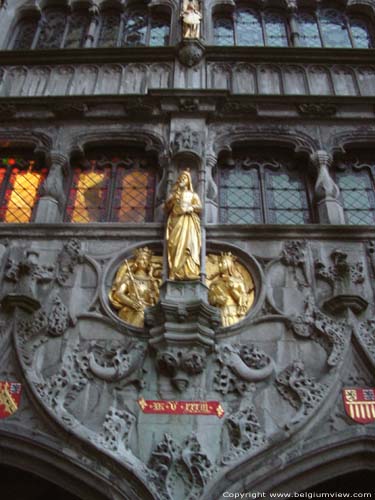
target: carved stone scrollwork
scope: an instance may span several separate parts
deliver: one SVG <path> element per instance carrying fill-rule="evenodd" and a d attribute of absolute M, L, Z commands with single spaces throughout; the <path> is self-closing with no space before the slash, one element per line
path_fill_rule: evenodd
<path fill-rule="evenodd" d="M 261 428 L 260 424 L 253 405 L 247 406 L 247 408 L 234 413 L 225 420 L 225 427 L 228 434 L 229 442 L 229 451 L 222 457 L 221 462 L 224 465 L 229 464 L 235 459 L 244 454 L 248 454 L 255 451 L 266 444 L 266 438 L 264 433 Z"/>
<path fill-rule="evenodd" d="M 105 419 L 102 432 L 91 440 L 99 446 L 103 447 L 113 452 L 124 454 L 125 451 L 129 449 L 129 438 L 135 422 L 135 416 L 125 410 L 120 410 L 114 407 L 110 407 L 105 417 Z"/>
<path fill-rule="evenodd" d="M 264 380 L 272 374 L 274 369 L 274 364 L 270 357 L 253 345 L 229 345 L 225 344 L 217 347 L 217 359 L 221 367 L 215 372 L 214 385 L 214 389 L 224 394 L 235 392 L 242 394 L 249 388 L 248 383 Z"/>
<path fill-rule="evenodd" d="M 280 259 L 280 261 L 283 265 L 291 268 L 293 275 L 294 280 L 300 290 L 301 290 L 307 286 L 309 282 L 307 274 L 307 246 L 306 241 L 293 240 L 291 241 L 286 241 L 284 244 Z"/>
<path fill-rule="evenodd" d="M 57 259 L 57 270 L 56 279 L 59 285 L 63 286 L 66 285 L 69 279 L 73 273 L 76 265 L 82 261 L 82 255 L 80 245 L 78 241 L 73 239 L 65 243 L 64 246 Z"/>
<path fill-rule="evenodd" d="M 336 366 L 341 359 L 345 348 L 350 338 L 350 334 L 346 321 L 335 321 L 324 314 L 316 307 L 313 300 L 307 299 L 305 303 L 305 313 L 294 318 L 291 323 L 292 329 L 296 335 L 306 338 L 310 338 L 322 345 L 328 354 L 328 358 L 327 362 L 330 367 Z"/>
<path fill-rule="evenodd" d="M 184 494 L 183 498 L 190 500 L 194 500 L 198 498 L 212 475 L 213 465 L 205 452 L 203 450 L 194 432 L 179 446 L 167 433 L 153 451 L 149 462 L 150 478 L 160 498 L 167 500 L 172 500 L 175 496 L 175 490 L 177 483 L 183 484 Z"/>
<path fill-rule="evenodd" d="M 330 117 L 336 114 L 337 110 L 337 106 L 333 104 L 317 103 L 306 103 L 304 104 L 298 104 L 297 107 L 298 112 L 302 115 L 308 116 L 321 117 Z"/>
<path fill-rule="evenodd" d="M 276 382 L 276 386 L 281 395 L 296 409 L 298 410 L 296 414 L 287 425 L 288 428 L 298 424 L 306 418 L 322 400 L 327 390 L 326 386 L 317 382 L 305 374 L 305 369 L 303 361 L 295 361 L 277 376 Z"/>
<path fill-rule="evenodd" d="M 315 260 L 315 273 L 317 277 L 329 283 L 333 289 L 333 293 L 332 297 L 325 301 L 324 305 L 327 310 L 333 314 L 339 313 L 349 308 L 357 315 L 367 308 L 368 302 L 362 297 L 358 291 L 362 292 L 361 288 L 357 287 L 365 281 L 363 262 L 349 263 L 347 254 L 341 250 L 336 250 L 331 253 L 331 258 L 333 262 L 333 266 L 327 266 L 320 260 Z"/>
<path fill-rule="evenodd" d="M 88 355 L 88 365 L 91 372 L 98 378 L 107 382 L 117 382 L 126 379 L 126 384 L 135 383 L 140 386 L 142 386 L 143 371 L 142 368 L 147 348 L 145 344 L 135 344 L 131 342 L 125 347 L 123 346 L 115 347 L 110 350 L 96 349 L 97 352 L 91 351 Z"/>

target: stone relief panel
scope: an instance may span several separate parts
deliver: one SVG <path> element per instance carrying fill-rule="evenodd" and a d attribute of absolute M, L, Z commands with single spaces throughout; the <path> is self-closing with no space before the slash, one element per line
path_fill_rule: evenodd
<path fill-rule="evenodd" d="M 366 285 L 365 254 L 354 260 L 347 243 L 344 248 L 347 259 L 331 260 L 334 245 L 297 239 L 273 243 L 257 241 L 257 256 L 223 242 L 222 256 L 231 251 L 254 278 L 254 307 L 235 324 L 220 323 L 220 310 L 209 304 L 207 290 L 198 282 L 161 284 L 159 301 L 146 308 L 144 327 L 126 322 L 111 305 L 109 295 L 120 266 L 140 248 L 152 248 L 156 256 L 161 254 L 160 242 L 127 242 L 125 250 L 121 241 L 99 243 L 71 240 L 50 244 L 40 241 L 31 249 L 21 244 L 2 250 L 2 267 L 0 328 L 6 323 L 9 327 L 0 329 L 0 344 L 7 337 L 7 354 L 17 355 L 29 388 L 48 414 L 78 440 L 90 442 L 96 449 L 136 470 L 157 498 L 179 500 L 200 498 L 213 481 L 240 461 L 259 455 L 271 445 L 286 442 L 291 433 L 303 432 L 335 404 L 336 398 L 329 399 L 348 366 L 352 330 L 361 337 L 370 356 L 374 357 L 371 339 L 374 327 L 371 317 L 362 317 L 358 325 L 354 316 L 337 316 L 335 310 L 323 310 L 321 296 L 342 291 L 342 278 L 350 274 L 351 287 Z M 179 401 L 190 402 L 190 414 L 171 414 L 160 410 L 176 408 Z M 326 267 L 316 277 L 316 261 L 318 254 Z M 152 401 L 159 413 L 145 412 L 143 404 Z M 214 401 L 221 413 L 202 414 Z M 136 269 L 125 266 L 130 287 Z M 214 242 L 216 253 L 220 255 L 220 242 Z M 13 353 L 12 338 L 16 349 Z"/>

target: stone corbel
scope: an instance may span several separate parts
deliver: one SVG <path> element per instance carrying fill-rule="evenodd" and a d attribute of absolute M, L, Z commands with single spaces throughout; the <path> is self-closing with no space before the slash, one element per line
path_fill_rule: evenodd
<path fill-rule="evenodd" d="M 319 216 L 319 222 L 327 224 L 344 224 L 345 222 L 343 207 L 339 201 L 340 190 L 330 175 L 329 170 L 332 163 L 332 157 L 325 151 L 319 150 L 311 155 L 310 159 L 317 172 L 317 177 L 315 185 L 314 196 Z"/>
<path fill-rule="evenodd" d="M 64 155 L 56 151 L 51 151 L 48 159 L 49 167 L 49 172 L 41 188 L 41 196 L 36 211 L 35 222 L 42 223 L 50 223 L 61 222 L 63 210 L 66 201 L 63 184 L 64 172 L 68 162 L 68 158 Z"/>

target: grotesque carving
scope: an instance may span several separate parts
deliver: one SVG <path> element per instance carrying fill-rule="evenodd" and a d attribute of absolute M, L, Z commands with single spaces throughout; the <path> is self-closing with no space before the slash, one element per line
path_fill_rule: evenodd
<path fill-rule="evenodd" d="M 347 253 L 337 249 L 330 254 L 334 265 L 327 267 L 323 261 L 315 260 L 315 272 L 317 277 L 329 283 L 333 289 L 333 293 L 332 297 L 326 300 L 324 304 L 327 310 L 333 314 L 349 308 L 356 314 L 360 313 L 367 307 L 368 303 L 361 295 L 362 291 L 360 285 L 364 282 L 365 276 L 362 262 L 349 263 L 347 259 L 348 257 Z"/>
<path fill-rule="evenodd" d="M 341 359 L 345 348 L 350 338 L 350 334 L 346 321 L 335 321 L 324 314 L 315 306 L 313 299 L 310 298 L 305 301 L 305 313 L 296 317 L 292 322 L 291 326 L 295 334 L 301 337 L 309 338 L 321 344 L 328 351 L 328 358 L 327 362 L 330 367 L 336 366 Z"/>
<path fill-rule="evenodd" d="M 168 251 L 169 279 L 174 280 L 194 280 L 199 279 L 200 269 L 201 230 L 199 214 L 201 210 L 201 202 L 198 195 L 193 189 L 190 172 L 184 170 L 179 176 L 165 204 L 168 217 L 166 232 L 166 236 Z"/>
<path fill-rule="evenodd" d="M 183 39 L 198 39 L 200 36 L 200 26 L 202 15 L 200 9 L 200 4 L 199 0 L 183 0 L 183 6 L 182 10 L 181 15 L 183 26 Z"/>
<path fill-rule="evenodd" d="M 281 394 L 294 408 L 298 409 L 297 413 L 288 424 L 287 426 L 290 427 L 299 423 L 312 412 L 315 407 L 321 402 L 327 389 L 325 385 L 321 384 L 306 376 L 304 364 L 302 361 L 294 361 L 292 365 L 288 366 L 284 371 L 280 373 L 276 380 L 277 388 Z"/>
<path fill-rule="evenodd" d="M 270 357 L 253 345 L 233 345 L 225 344 L 217 347 L 217 359 L 221 366 L 220 370 L 216 371 L 214 382 L 214 388 L 223 394 L 230 392 L 244 393 L 248 387 L 248 383 L 264 380 L 271 375 L 274 369 L 274 365 Z"/>
<path fill-rule="evenodd" d="M 113 306 L 119 310 L 119 317 L 126 322 L 138 327 L 144 327 L 144 312 L 146 308 L 155 305 L 159 297 L 160 275 L 161 264 L 160 259 L 155 258 L 153 253 L 148 247 L 140 248 L 135 251 L 135 258 L 130 261 L 126 260 L 120 267 L 117 273 L 110 293 L 109 298 Z"/>
<path fill-rule="evenodd" d="M 225 421 L 225 425 L 229 440 L 229 449 L 227 453 L 225 453 L 220 462 L 225 465 L 230 463 L 236 458 L 246 453 L 247 454 L 256 450 L 263 446 L 266 442 L 266 438 L 264 433 L 261 428 L 259 421 L 255 412 L 254 406 L 250 405 L 245 409 L 241 410 L 229 416 Z"/>
<path fill-rule="evenodd" d="M 169 500 L 176 498 L 175 493 L 175 489 L 177 485 L 182 483 L 184 491 L 184 497 L 188 500 L 195 500 L 199 497 L 212 474 L 213 468 L 211 461 L 202 449 L 195 433 L 186 438 L 181 447 L 167 434 L 164 435 L 163 439 L 156 447 L 151 456 L 149 463 L 150 477 L 157 492 L 161 499 Z"/>
<path fill-rule="evenodd" d="M 204 349 L 200 347 L 195 347 L 188 351 L 176 346 L 170 346 L 169 348 L 159 352 L 157 355 L 157 364 L 160 371 L 170 377 L 174 386 L 181 392 L 188 386 L 190 377 L 187 375 L 196 375 L 202 372 L 206 365 L 206 361 L 207 355 Z"/>
<path fill-rule="evenodd" d="M 208 298 L 211 305 L 218 307 L 221 311 L 222 323 L 224 327 L 232 325 L 244 318 L 254 301 L 255 288 L 252 278 L 245 268 L 236 262 L 235 256 L 230 253 L 223 253 L 219 256 L 209 255 L 207 260 L 211 263 L 208 275 L 209 293 Z"/>

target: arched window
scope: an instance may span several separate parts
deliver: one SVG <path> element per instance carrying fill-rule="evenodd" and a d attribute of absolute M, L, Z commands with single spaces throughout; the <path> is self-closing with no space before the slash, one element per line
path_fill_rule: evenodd
<path fill-rule="evenodd" d="M 285 17 L 278 12 L 270 11 L 261 12 L 247 7 L 238 7 L 232 16 L 221 14 L 216 15 L 214 19 L 214 41 L 218 45 L 257 46 L 288 46 L 287 26 Z"/>
<path fill-rule="evenodd" d="M 336 181 L 340 189 L 342 201 L 345 213 L 346 222 L 349 224 L 366 224 L 373 225 L 375 222 L 375 162 L 373 152 L 365 151 L 356 155 L 352 154 L 348 155 L 338 166 L 336 170 Z"/>
<path fill-rule="evenodd" d="M 32 220 L 35 207 L 39 198 L 39 194 L 40 188 L 47 174 L 47 169 L 40 166 L 35 160 L 32 155 L 24 152 L 10 151 L 2 150 L 0 168 L 0 221 L 8 223 L 26 223 Z"/>
<path fill-rule="evenodd" d="M 158 13 L 154 12 L 150 15 L 148 11 L 144 9 L 138 9 L 136 10 L 131 10 L 126 17 L 122 45 L 125 46 L 164 46 L 169 44 L 170 24 L 170 17 L 165 13 Z"/>
<path fill-rule="evenodd" d="M 68 202 L 65 217 L 66 221 L 81 223 L 111 221 L 115 222 L 134 223 L 148 222 L 153 220 L 154 197 L 156 177 L 154 159 L 138 149 L 118 150 L 111 149 L 111 151 L 100 149 L 90 151 L 83 166 L 73 166 L 68 189 Z"/>
<path fill-rule="evenodd" d="M 270 223 L 277 224 L 303 224 L 311 221 L 307 194 L 305 177 L 295 169 L 290 156 L 287 152 L 280 150 L 272 155 L 264 149 L 259 148 L 249 151 L 239 150 L 235 153 L 234 166 L 230 168 L 223 166 L 218 169 L 219 199 L 219 218 L 221 223 L 240 224 Z"/>
<path fill-rule="evenodd" d="M 27 17 L 20 20 L 16 27 L 16 35 L 14 39 L 13 46 L 14 49 L 32 49 L 33 42 L 38 26 L 38 19 L 34 17 Z"/>
<path fill-rule="evenodd" d="M 366 20 L 357 16 L 347 15 L 334 8 L 322 8 L 317 11 L 316 15 L 310 12 L 300 12 L 297 16 L 300 34 L 300 42 L 301 46 L 310 47 L 349 48 L 370 48 L 372 45 L 371 31 Z"/>

